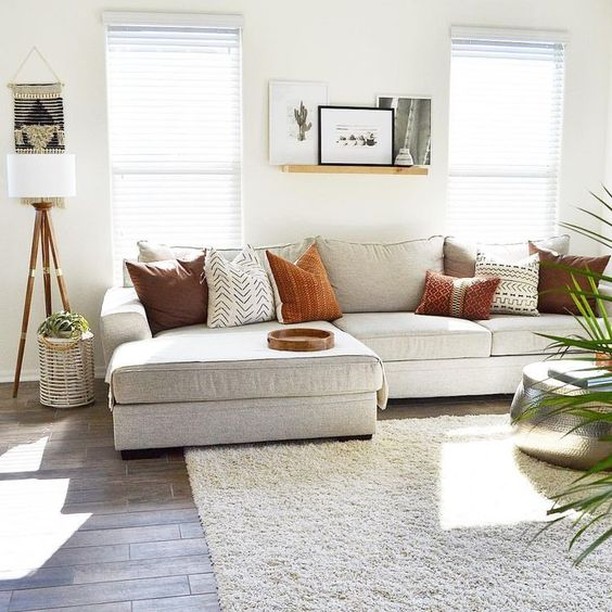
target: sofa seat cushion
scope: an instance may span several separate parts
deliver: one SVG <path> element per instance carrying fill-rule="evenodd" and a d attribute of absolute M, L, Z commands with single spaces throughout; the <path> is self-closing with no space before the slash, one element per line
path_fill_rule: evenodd
<path fill-rule="evenodd" d="M 477 323 L 466 320 L 448 317 L 421 315 L 403 312 L 351 313 L 335 321 L 336 326 L 357 338 L 380 356 L 383 361 L 420 360 L 451 358 L 486 357 L 490 356 L 491 340 L 490 332 Z"/>
<path fill-rule="evenodd" d="M 492 356 L 517 355 L 550 352 L 547 348 L 552 341 L 536 334 L 541 333 L 545 334 L 565 336 L 584 333 L 578 322 L 571 315 L 555 314 L 544 314 L 537 317 L 511 315 L 513 316 L 493 315 L 487 320 L 477 322 L 492 333 Z"/>
<path fill-rule="evenodd" d="M 107 380 L 110 384 L 111 404 L 150 404 L 246 399 L 323 396 L 353 393 L 376 392 L 384 387 L 382 366 L 378 357 L 363 344 L 326 322 L 316 321 L 307 326 L 335 331 L 336 346 L 332 349 L 313 353 L 278 351 L 267 348 L 267 334 L 270 330 L 290 327 L 273 322 L 223 329 L 211 329 L 204 326 L 194 326 L 167 331 L 151 339 L 123 344 L 117 348 L 109 365 Z"/>

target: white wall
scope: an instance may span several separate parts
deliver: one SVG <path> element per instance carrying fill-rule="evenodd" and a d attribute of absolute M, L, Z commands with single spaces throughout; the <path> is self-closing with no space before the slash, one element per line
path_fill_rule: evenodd
<path fill-rule="evenodd" d="M 7 83 L 30 48 L 36 44 L 64 81 L 67 149 L 78 156 L 78 196 L 68 202 L 68 208 L 53 213 L 73 309 L 83 312 L 95 325 L 104 289 L 112 282 L 110 214 L 106 134 L 104 36 L 101 20 L 102 10 L 191 11 L 241 13 L 245 16 L 244 45 L 244 206 L 245 240 L 255 243 L 282 241 L 317 233 L 346 238 L 392 239 L 444 233 L 448 119 L 449 33 L 450 25 L 478 25 L 569 30 L 561 191 L 561 218 L 574 221 L 573 205 L 592 205 L 586 191 L 596 188 L 604 177 L 610 70 L 609 60 L 612 8 L 607 0 L 382 0 L 312 0 L 305 2 L 282 0 L 3 0 L 0 4 L 0 76 Z M 353 175 L 288 175 L 267 164 L 267 83 L 272 79 L 327 80 L 332 103 L 372 104 L 376 93 L 424 94 L 433 96 L 433 163 L 429 177 L 400 177 Z M 2 294 L 0 305 L 0 380 L 11 380 L 19 334 L 33 211 L 7 198 L 4 177 L 0 171 Z M 12 93 L 3 87 L 0 96 L 0 154 L 12 151 Z M 37 284 L 23 378 L 35 375 L 37 363 L 33 329 L 43 317 L 41 286 Z M 43 67 L 34 63 L 21 75 L 35 80 L 50 78 Z M 574 252 L 594 248 L 576 239 Z M 98 350 L 97 365 L 103 364 Z"/>
<path fill-rule="evenodd" d="M 612 191 L 612 38 L 609 43 L 610 55 L 611 60 L 609 70 L 610 70 L 608 104 L 607 136 L 606 155 L 605 178 L 604 183 L 608 189 Z M 609 219 L 612 215 L 608 215 Z"/>

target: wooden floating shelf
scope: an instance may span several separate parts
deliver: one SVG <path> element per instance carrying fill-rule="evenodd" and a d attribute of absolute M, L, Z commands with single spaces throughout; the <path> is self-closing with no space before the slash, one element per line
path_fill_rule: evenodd
<path fill-rule="evenodd" d="M 311 173 L 334 174 L 375 174 L 398 175 L 428 175 L 428 167 L 416 166 L 409 167 L 401 166 L 368 166 L 336 165 L 284 165 L 280 167 L 284 173 Z"/>

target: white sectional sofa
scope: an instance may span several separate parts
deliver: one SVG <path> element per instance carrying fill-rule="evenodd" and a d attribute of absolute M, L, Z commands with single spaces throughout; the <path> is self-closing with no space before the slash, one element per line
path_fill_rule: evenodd
<path fill-rule="evenodd" d="M 284 326 L 276 321 L 223 329 L 210 329 L 203 325 L 174 329 L 152 335 L 144 309 L 132 287 L 117 287 L 107 290 L 101 312 L 101 334 L 108 366 L 107 378 L 115 429 L 115 445 L 118 450 L 323 437 L 369 436 L 375 431 L 377 406 L 383 408 L 386 397 L 405 398 L 514 393 L 523 367 L 546 353 L 548 341 L 537 333 L 568 335 L 581 331 L 578 322 L 571 315 L 543 314 L 539 316 L 493 315 L 487 320 L 473 321 L 450 317 L 414 314 L 423 291 L 426 270 L 455 271 L 472 267 L 475 247 L 441 236 L 389 244 L 347 242 L 316 237 L 317 247 L 344 315 L 332 323 L 317 321 L 299 325 L 335 330 L 337 348 L 314 354 L 271 351 L 266 345 L 266 332 Z M 141 244 L 140 259 L 151 260 L 190 256 L 189 250 Z M 513 245 L 485 245 L 500 257 L 518 258 L 528 254 L 527 242 Z M 294 261 L 312 239 L 272 249 L 278 254 Z M 569 240 L 565 235 L 541 243 L 567 253 Z M 263 258 L 265 246 L 256 250 Z"/>

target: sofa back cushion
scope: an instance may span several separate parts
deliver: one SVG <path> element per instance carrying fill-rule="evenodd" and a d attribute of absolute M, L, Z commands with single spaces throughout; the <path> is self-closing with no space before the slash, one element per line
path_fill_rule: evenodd
<path fill-rule="evenodd" d="M 156 243 L 144 240 L 137 241 L 138 253 L 138 261 L 149 263 L 162 260 L 178 259 L 185 260 L 195 259 L 203 254 L 204 249 L 199 247 L 172 247 L 162 243 Z"/>
<path fill-rule="evenodd" d="M 195 259 L 204 253 L 205 247 L 195 246 L 170 246 L 166 244 L 142 240 L 137 242 L 138 252 L 138 261 L 147 263 L 172 259 L 189 260 Z M 269 246 L 255 247 L 254 250 L 262 266 L 266 266 L 266 249 L 271 252 L 292 262 L 298 259 L 314 241 L 314 238 L 310 237 L 297 242 Z M 226 259 L 232 261 L 243 249 L 215 249 L 220 254 Z M 124 264 L 124 287 L 133 286 Z"/>
<path fill-rule="evenodd" d="M 423 292 L 427 270 L 443 272 L 443 246 L 444 240 L 442 236 L 433 236 L 427 239 L 415 240 L 393 243 L 358 243 L 317 237 L 316 241 L 317 247 L 340 306 L 343 312 L 414 311 L 418 305 Z"/>
<path fill-rule="evenodd" d="M 149 262 L 175 258 L 183 260 L 194 259 L 202 254 L 206 247 L 190 246 L 170 246 L 160 243 L 155 243 L 143 240 L 137 243 L 139 261 Z M 295 262 L 315 240 L 312 238 L 306 238 L 300 241 L 269 246 L 252 247 L 263 266 L 266 260 L 265 251 L 269 250 L 274 254 Z M 241 252 L 242 248 L 230 249 L 216 248 L 216 252 L 220 254 L 226 259 L 231 261 Z"/>
<path fill-rule="evenodd" d="M 516 262 L 525 258 L 532 254 L 530 250 L 528 241 L 508 243 L 481 243 L 465 241 L 449 235 L 444 242 L 444 270 L 446 275 L 458 277 L 470 277 L 475 275 L 476 256 L 478 251 L 482 252 L 487 257 L 506 262 Z M 570 236 L 565 234 L 531 242 L 541 248 L 548 249 L 560 254 L 568 254 Z"/>

